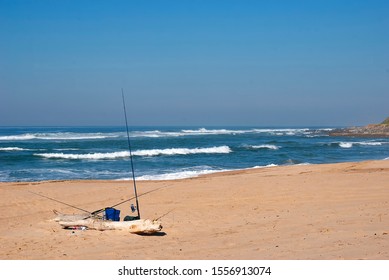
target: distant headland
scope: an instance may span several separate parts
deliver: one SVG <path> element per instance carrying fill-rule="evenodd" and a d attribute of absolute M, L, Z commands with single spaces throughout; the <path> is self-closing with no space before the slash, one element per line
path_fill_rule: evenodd
<path fill-rule="evenodd" d="M 330 132 L 330 136 L 343 136 L 364 137 L 389 137 L 389 117 L 379 124 L 371 124 L 366 126 L 358 127 L 352 127 L 340 129 L 336 129 Z"/>

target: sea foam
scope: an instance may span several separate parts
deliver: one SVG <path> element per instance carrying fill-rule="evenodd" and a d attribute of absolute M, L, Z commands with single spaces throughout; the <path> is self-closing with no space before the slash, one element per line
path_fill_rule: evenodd
<path fill-rule="evenodd" d="M 255 166 L 250 168 L 238 169 L 215 169 L 207 168 L 195 170 L 184 170 L 180 171 L 161 174 L 150 175 L 146 175 L 140 176 L 135 179 L 143 181 L 150 180 L 176 180 L 181 179 L 192 178 L 197 177 L 202 175 L 211 174 L 230 171 L 248 170 L 252 169 L 261 168 L 274 167 L 279 165 L 273 164 L 268 164 L 270 165 L 262 166 Z M 129 180 L 129 178 L 124 178 L 122 179 L 118 179 L 121 180 Z"/>
<path fill-rule="evenodd" d="M 277 150 L 281 147 L 275 145 L 265 144 L 261 145 L 256 145 L 250 146 L 251 148 L 256 149 L 266 149 Z"/>
<path fill-rule="evenodd" d="M 82 160 L 86 159 L 90 160 L 111 159 L 122 158 L 129 157 L 129 154 L 130 155 L 128 151 L 120 151 L 122 152 L 102 153 L 97 153 L 79 154 L 75 154 L 53 153 L 38 153 L 33 155 L 38 156 L 50 159 L 71 159 Z"/>
<path fill-rule="evenodd" d="M 113 133 L 83 133 L 63 132 L 57 133 L 29 133 L 17 135 L 0 136 L 0 141 L 18 141 L 35 140 L 33 139 L 42 140 L 78 140 L 99 139 L 103 139 L 108 138 L 119 137 L 121 134 Z"/>
<path fill-rule="evenodd" d="M 133 155 L 138 156 L 148 156 L 169 155 L 178 155 L 199 154 L 215 154 L 219 153 L 223 154 L 230 153 L 231 149 L 227 146 L 217 146 L 219 147 L 201 148 L 179 148 L 157 149 L 143 150 L 135 151 L 134 150 Z"/>
<path fill-rule="evenodd" d="M 135 131 L 130 133 L 130 136 L 135 137 L 149 137 L 153 138 L 168 137 L 181 137 L 190 136 L 213 135 L 219 135 L 236 134 L 240 134 L 244 133 L 253 132 L 253 130 L 238 130 L 216 129 L 211 129 L 199 128 L 201 129 L 191 130 L 185 129 L 178 131 L 162 131 L 158 130 L 146 131 Z"/>
<path fill-rule="evenodd" d="M 367 141 L 363 141 L 361 142 L 340 142 L 339 145 L 342 148 L 351 148 L 354 146 L 352 145 L 363 146 L 380 146 L 384 144 L 383 142 L 375 142 Z"/>
<path fill-rule="evenodd" d="M 21 148 L 17 147 L 2 147 L 1 149 L 0 147 L 0 151 L 22 151 L 31 150 L 29 149 Z"/>
<path fill-rule="evenodd" d="M 192 178 L 197 177 L 203 175 L 215 173 L 226 171 L 229 171 L 227 170 L 219 170 L 205 169 L 203 170 L 187 170 L 162 174 L 150 175 L 145 175 L 137 177 L 137 180 L 143 181 L 150 180 L 176 180 L 181 179 Z"/>
<path fill-rule="evenodd" d="M 263 129 L 259 128 L 243 129 L 212 129 L 200 128 L 198 129 L 184 129 L 176 131 L 163 131 L 159 130 L 139 131 L 130 131 L 130 137 L 133 138 L 141 137 L 148 138 L 173 137 L 199 136 L 210 135 L 228 135 L 251 134 L 287 135 L 289 136 L 298 135 L 304 135 L 309 136 L 317 134 L 318 132 L 322 133 L 332 129 L 323 129 L 311 130 L 307 128 L 278 128 L 274 129 L 268 128 Z M 113 138 L 125 137 L 125 132 L 111 132 L 107 133 L 99 132 L 88 133 L 64 132 L 33 133 L 18 134 L 16 135 L 0 136 L 0 141 L 24 141 L 37 139 L 38 140 L 87 140 Z"/>
<path fill-rule="evenodd" d="M 21 135 L 16 135 L 4 136 L 0 136 L 0 140 L 5 141 L 12 141 L 27 140 L 31 140 L 35 138 L 36 137 L 32 134 L 25 134 Z"/>
<path fill-rule="evenodd" d="M 230 153 L 231 149 L 227 146 L 218 146 L 220 147 L 200 148 L 195 148 L 191 149 L 187 148 L 180 148 L 160 149 L 140 150 L 132 152 L 133 156 L 146 156 L 171 155 L 205 154 Z M 91 160 L 112 159 L 129 157 L 130 153 L 127 151 L 118 151 L 120 152 L 102 153 L 74 154 L 56 153 L 38 153 L 33 155 L 51 159 L 71 159 L 82 160 L 86 159 Z"/>
<path fill-rule="evenodd" d="M 380 142 L 353 142 L 360 145 L 371 146 L 380 146 L 384 143 Z"/>
<path fill-rule="evenodd" d="M 353 144 L 354 143 L 348 142 L 343 142 L 339 143 L 339 146 L 342 148 L 352 148 Z"/>
<path fill-rule="evenodd" d="M 308 128 L 292 128 L 260 129 L 256 128 L 248 129 L 212 129 L 201 128 L 197 129 L 183 129 L 179 131 L 162 131 L 158 130 L 142 131 L 136 131 L 130 132 L 130 137 L 150 137 L 154 138 L 165 137 L 179 137 L 192 136 L 215 135 L 229 135 L 252 134 L 258 134 L 281 135 L 289 135 L 291 136 L 300 134 L 309 136 L 312 134 L 322 134 L 331 130 L 330 128 L 311 130 Z"/>
<path fill-rule="evenodd" d="M 256 166 L 249 168 L 246 169 L 252 169 L 263 168 L 272 167 L 276 167 L 280 165 L 274 164 L 267 164 L 269 165 L 261 166 Z"/>

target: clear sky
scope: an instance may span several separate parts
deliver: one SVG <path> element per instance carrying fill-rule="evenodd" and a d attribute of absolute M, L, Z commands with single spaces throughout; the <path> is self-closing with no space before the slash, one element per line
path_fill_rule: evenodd
<path fill-rule="evenodd" d="M 360 125 L 379 122 L 389 116 L 389 1 L 327 0 L 319 1 L 276 1 L 272 0 L 200 1 L 151 1 L 145 0 L 105 1 L 0 0 L 0 125 L 121 125 L 123 121 L 121 98 L 121 87 L 125 91 L 130 125 L 196 125 L 200 126 L 223 125 L 274 126 L 346 125 Z"/>

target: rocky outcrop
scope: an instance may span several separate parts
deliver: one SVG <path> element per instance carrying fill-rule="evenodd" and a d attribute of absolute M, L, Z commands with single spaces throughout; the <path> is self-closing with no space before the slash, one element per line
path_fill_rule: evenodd
<path fill-rule="evenodd" d="M 389 119 L 388 117 L 385 121 L 380 124 L 373 124 L 361 127 L 353 127 L 341 129 L 336 129 L 330 132 L 330 136 L 344 136 L 365 137 L 389 137 Z"/>

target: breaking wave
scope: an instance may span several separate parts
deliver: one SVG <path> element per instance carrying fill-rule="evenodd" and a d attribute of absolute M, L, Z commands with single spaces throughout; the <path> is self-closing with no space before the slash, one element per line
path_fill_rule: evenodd
<path fill-rule="evenodd" d="M 176 180 L 181 179 L 192 178 L 197 177 L 203 175 L 215 173 L 226 171 L 229 171 L 227 170 L 219 170 L 209 169 L 205 169 L 203 170 L 185 170 L 181 171 L 162 174 L 150 175 L 145 175 L 137 177 L 137 180 L 143 181 L 154 180 Z"/>
<path fill-rule="evenodd" d="M 200 154 L 221 154 L 230 153 L 231 149 L 227 146 L 218 146 L 220 147 L 202 148 L 192 148 L 194 149 L 182 148 L 160 149 L 142 150 L 134 151 L 132 156 L 147 156 L 170 155 L 177 155 Z M 129 157 L 130 153 L 127 151 L 118 151 L 120 152 L 102 153 L 74 154 L 56 153 L 38 153 L 33 155 L 52 159 L 73 159 L 82 160 L 86 159 L 91 160 L 112 159 Z"/>
<path fill-rule="evenodd" d="M 231 151 L 230 147 L 226 146 L 218 146 L 220 147 L 200 148 L 191 148 L 193 149 L 185 148 L 180 148 L 160 149 L 142 150 L 133 152 L 133 155 L 138 156 L 148 156 L 169 155 L 178 155 L 199 154 L 219 154 L 217 153 L 226 154 L 231 152 Z"/>
<path fill-rule="evenodd" d="M 352 145 L 365 146 L 380 146 L 384 143 L 380 142 L 371 142 L 368 141 L 364 142 L 344 142 L 336 143 L 342 148 L 351 148 L 354 146 Z"/>
<path fill-rule="evenodd" d="M 310 134 L 311 132 L 309 128 L 299 128 L 297 129 L 285 128 L 283 129 L 255 129 L 252 131 L 259 133 L 267 133 L 271 135 L 279 135 L 279 136 L 283 135 L 287 135 L 291 136 L 299 134 Z"/>
<path fill-rule="evenodd" d="M 275 167 L 280 165 L 274 164 L 267 164 L 269 165 L 261 166 L 255 166 L 251 168 L 247 168 L 250 169 L 262 168 L 271 167 Z"/>
<path fill-rule="evenodd" d="M 339 142 L 339 147 L 344 148 L 352 148 L 353 144 L 354 143 L 346 142 L 341 142 L 340 144 Z"/>
<path fill-rule="evenodd" d="M 40 140 L 81 140 L 96 139 L 100 139 L 111 138 L 121 136 L 116 133 L 83 133 L 63 132 L 60 133 L 35 133 L 31 134 L 31 133 L 16 135 L 4 136 L 0 136 L 0 141 L 18 141 L 33 140 L 35 139 Z"/>
<path fill-rule="evenodd" d="M 261 168 L 274 167 L 279 165 L 273 164 L 269 164 L 265 166 L 256 166 L 248 168 L 240 169 L 215 169 L 204 167 L 206 168 L 195 170 L 184 170 L 176 172 L 172 172 L 168 173 L 151 175 L 145 175 L 137 177 L 136 179 L 145 181 L 148 180 L 176 180 L 181 179 L 192 178 L 197 177 L 202 175 L 211 174 L 230 171 L 248 170 L 252 169 Z M 129 180 L 129 178 L 124 178 L 126 179 L 119 179 L 122 180 Z"/>
<path fill-rule="evenodd" d="M 330 128 L 317 129 L 301 128 L 290 128 L 268 129 L 255 129 L 257 128 L 249 129 L 212 129 L 201 128 L 197 129 L 183 129 L 179 131 L 162 131 L 158 130 L 146 131 L 137 131 L 131 132 L 131 137 L 151 137 L 155 138 L 162 137 L 175 137 L 192 136 L 215 135 L 228 135 L 251 134 L 258 134 L 281 135 L 286 135 L 290 136 L 297 135 L 311 136 L 317 134 L 322 135 L 323 133 L 328 134 L 328 130 L 329 131 L 333 130 Z"/>
<path fill-rule="evenodd" d="M 181 137 L 190 136 L 213 135 L 221 135 L 236 134 L 240 134 L 254 132 L 254 130 L 239 130 L 217 129 L 209 129 L 201 128 L 199 129 L 193 130 L 185 129 L 178 131 L 162 131 L 158 130 L 148 131 L 137 131 L 131 132 L 131 136 L 134 137 L 149 137 L 153 138 L 166 137 Z"/>
<path fill-rule="evenodd" d="M 128 151 L 120 151 L 122 152 L 102 153 L 97 153 L 79 154 L 75 154 L 53 153 L 38 153 L 33 155 L 38 156 L 50 159 L 73 159 L 82 160 L 86 159 L 90 160 L 111 159 L 122 158 L 129 157 L 129 154 L 130 155 Z"/>
<path fill-rule="evenodd" d="M 2 147 L 1 149 L 0 147 L 0 151 L 26 151 L 31 149 L 29 149 L 21 148 L 17 147 Z"/>
<path fill-rule="evenodd" d="M 380 146 L 384 143 L 380 142 L 355 142 L 356 144 L 368 146 Z"/>
<path fill-rule="evenodd" d="M 261 145 L 254 145 L 250 146 L 250 148 L 255 149 L 266 149 L 277 150 L 281 147 L 274 145 L 268 144 L 265 144 Z"/>
<path fill-rule="evenodd" d="M 140 137 L 152 138 L 167 137 L 203 136 L 206 135 L 228 135 L 251 134 L 288 135 L 286 136 L 301 135 L 309 137 L 313 135 L 320 135 L 331 130 L 327 128 L 321 129 L 295 128 L 258 129 L 256 128 L 248 129 L 212 129 L 201 128 L 197 129 L 184 129 L 176 131 L 163 131 L 159 130 L 137 131 L 131 131 L 129 135 L 133 138 Z M 16 135 L 0 136 L 0 141 L 12 141 L 41 140 L 87 140 L 125 137 L 124 131 L 112 132 L 107 133 L 99 132 L 88 133 L 66 132 L 33 133 L 18 134 Z"/>

